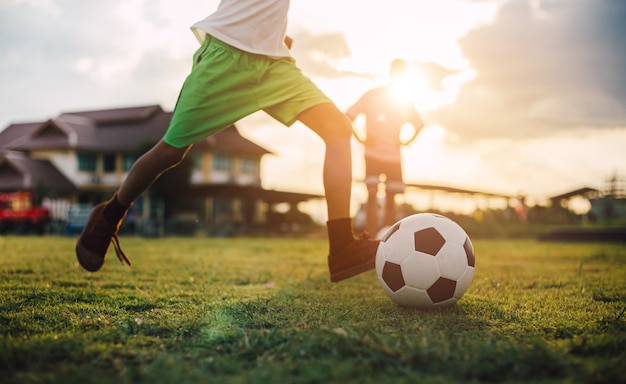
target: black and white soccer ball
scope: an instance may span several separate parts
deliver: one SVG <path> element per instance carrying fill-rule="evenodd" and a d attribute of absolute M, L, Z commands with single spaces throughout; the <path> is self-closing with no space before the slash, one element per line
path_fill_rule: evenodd
<path fill-rule="evenodd" d="M 475 267 L 475 256 L 472 242 L 464 230 L 455 222 L 445 216 L 429 213 L 419 213 L 402 219 L 389 228 L 382 238 L 376 254 L 376 272 L 380 283 L 385 292 L 393 301 L 402 306 L 423 309 L 449 306 L 455 304 L 467 290 L 473 278 Z"/>

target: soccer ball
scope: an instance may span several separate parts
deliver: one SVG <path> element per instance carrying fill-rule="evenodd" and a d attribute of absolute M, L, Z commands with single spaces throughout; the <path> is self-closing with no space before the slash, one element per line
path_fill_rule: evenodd
<path fill-rule="evenodd" d="M 386 293 L 393 301 L 402 306 L 423 309 L 449 306 L 455 304 L 467 290 L 473 278 L 475 266 L 475 256 L 473 246 L 469 237 L 459 225 L 447 217 L 430 213 L 419 213 L 402 219 L 389 228 L 382 238 L 376 254 L 376 271 L 379 282 Z"/>

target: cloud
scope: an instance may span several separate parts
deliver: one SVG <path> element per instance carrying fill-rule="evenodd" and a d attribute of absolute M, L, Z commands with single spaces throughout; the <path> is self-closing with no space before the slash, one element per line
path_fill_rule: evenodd
<path fill-rule="evenodd" d="M 207 5 L 199 0 L 187 1 L 183 7 L 174 8 L 170 1 L 124 0 L 109 0 L 105 2 L 88 2 L 72 0 L 13 0 L 0 4 L 0 53 L 0 79 L 3 89 L 0 93 L 0 129 L 15 121 L 30 121 L 49 118 L 63 111 L 124 106 L 157 102 L 167 108 L 172 108 L 180 86 L 191 66 L 191 56 L 198 44 L 189 29 L 190 24 L 202 17 L 186 8 L 194 7 L 208 13 Z"/>
<path fill-rule="evenodd" d="M 626 130 L 626 2 L 622 0 L 440 0 L 436 1 L 392 0 L 388 2 L 305 0 L 291 2 L 289 33 L 295 40 L 292 52 L 302 70 L 344 110 L 369 88 L 385 82 L 389 63 L 395 56 L 404 58 L 427 76 L 432 93 L 421 107 L 427 126 L 443 126 L 447 132 L 435 148 L 422 139 L 415 164 L 410 180 L 436 179 L 443 183 L 474 186 L 476 182 L 504 192 L 557 190 L 569 185 L 577 188 L 583 180 L 601 180 L 611 172 L 623 173 L 625 161 L 623 147 Z M 66 111 L 158 104 L 171 110 L 183 81 L 191 66 L 191 56 L 198 45 L 188 26 L 213 11 L 220 0 L 111 0 L 94 2 L 75 0 L 0 0 L 0 130 L 12 122 L 45 120 Z M 320 185 L 283 177 L 306 168 L 306 180 L 319 180 L 323 146 L 300 124 L 286 130 L 261 112 L 245 119 L 238 126 L 278 155 L 268 157 L 264 178 L 271 188 L 301 189 L 305 187 L 319 190 Z M 373 23 L 384 26 L 383 30 L 372 27 Z"/>
<path fill-rule="evenodd" d="M 626 23 L 626 2 L 619 0 L 562 0 L 540 1 L 512 0 L 504 4 L 494 22 L 471 32 L 460 41 L 463 53 L 476 73 L 476 78 L 464 85 L 455 104 L 446 107 L 433 114 L 440 124 L 464 138 L 524 137 L 545 135 L 558 130 L 580 128 L 626 127 Z"/>
<path fill-rule="evenodd" d="M 460 71 L 456 70 L 452 70 L 445 67 L 439 64 L 434 62 L 412 61 L 410 64 L 414 66 L 419 72 L 424 74 L 428 86 L 433 90 L 439 91 L 443 89 L 442 87 L 444 79 L 452 75 L 460 73 Z"/>
<path fill-rule="evenodd" d="M 311 76 L 317 76 L 327 78 L 335 78 L 351 74 L 338 69 L 337 62 L 350 56 L 350 51 L 344 35 L 338 32 L 333 32 L 320 34 L 316 34 L 306 31 L 301 31 L 293 35 L 293 41 L 292 54 L 297 60 L 298 66 L 306 73 Z"/>

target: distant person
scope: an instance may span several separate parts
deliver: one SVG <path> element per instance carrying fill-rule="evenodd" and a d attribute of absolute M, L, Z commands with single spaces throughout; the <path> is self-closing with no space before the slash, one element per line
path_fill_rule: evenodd
<path fill-rule="evenodd" d="M 401 76 L 408 70 L 405 60 L 397 59 L 391 63 L 390 74 L 390 84 L 367 91 L 345 114 L 353 121 L 362 113 L 365 117 L 365 137 L 360 137 L 355 129 L 354 134 L 365 147 L 365 182 L 368 193 L 368 198 L 366 206 L 366 229 L 369 233 L 376 234 L 380 225 L 377 194 L 379 183 L 384 181 L 386 195 L 382 227 L 391 225 L 396 221 L 395 212 L 395 195 L 404 192 L 401 158 L 401 147 L 410 144 L 418 135 L 424 125 L 410 98 L 398 94 L 397 90 L 411 85 L 398 83 L 407 80 Z M 402 143 L 400 135 L 402 128 L 408 122 L 413 128 L 411 136 Z"/>
<path fill-rule="evenodd" d="M 379 243 L 364 234 L 357 238 L 353 236 L 350 208 L 352 173 L 350 140 L 352 134 L 350 121 L 298 68 L 288 49 L 291 40 L 286 35 L 289 0 L 221 0 L 215 13 L 193 25 L 192 29 L 201 44 L 193 59 L 193 68 L 183 85 L 167 131 L 158 143 L 136 161 L 119 189 L 110 200 L 95 207 L 76 245 L 76 253 L 80 265 L 88 271 L 97 271 L 102 265 L 111 241 L 121 262 L 131 264 L 119 245 L 118 229 L 133 202 L 165 171 L 179 164 L 193 144 L 224 129 L 245 116 L 262 110 L 286 126 L 300 120 L 324 141 L 326 148 L 323 177 L 327 205 L 329 250 L 328 263 L 331 281 L 336 282 L 374 268 L 376 251 Z"/>

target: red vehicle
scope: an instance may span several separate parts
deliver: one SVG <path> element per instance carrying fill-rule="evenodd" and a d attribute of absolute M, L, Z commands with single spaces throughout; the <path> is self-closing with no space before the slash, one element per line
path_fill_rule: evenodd
<path fill-rule="evenodd" d="M 32 193 L 28 192 L 15 192 L 11 193 L 0 193 L 0 233 L 4 233 L 9 230 L 13 230 L 19 232 L 28 232 L 33 230 L 39 233 L 43 233 L 45 225 L 50 219 L 50 213 L 49 209 L 41 206 L 34 205 L 34 197 Z"/>

